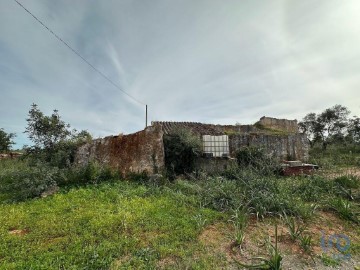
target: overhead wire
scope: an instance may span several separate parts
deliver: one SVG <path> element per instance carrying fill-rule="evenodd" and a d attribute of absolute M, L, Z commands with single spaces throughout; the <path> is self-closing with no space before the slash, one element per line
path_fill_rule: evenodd
<path fill-rule="evenodd" d="M 115 87 L 133 100 L 142 105 L 146 106 L 146 104 L 128 93 L 121 88 L 120 86 L 115 83 L 107 76 L 102 72 L 99 70 L 85 58 L 77 51 L 74 49 L 51 29 L 44 23 L 34 15 L 31 11 L 21 4 L 18 0 L 14 0 L 15 2 L 29 14 L 39 23 L 49 32 L 57 39 L 62 43 L 76 55 L 80 58 L 96 72 L 105 79 L 111 84 Z"/>

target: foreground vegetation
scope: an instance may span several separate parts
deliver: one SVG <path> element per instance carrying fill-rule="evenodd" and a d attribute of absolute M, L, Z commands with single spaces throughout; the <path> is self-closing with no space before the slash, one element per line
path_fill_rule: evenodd
<path fill-rule="evenodd" d="M 330 179 L 324 175 L 305 176 L 281 178 L 277 176 L 258 174 L 256 170 L 232 168 L 222 175 L 210 176 L 200 173 L 196 179 L 178 179 L 171 182 L 165 179 L 150 180 L 144 175 L 132 175 L 128 180 L 114 179 L 106 182 L 106 171 L 95 166 L 83 170 L 82 177 L 92 177 L 92 181 L 86 181 L 82 184 L 63 185 L 58 193 L 52 196 L 13 203 L 3 192 L 3 201 L 0 205 L 0 238 L 0 269 L 177 269 L 215 269 L 232 265 L 236 267 L 252 261 L 242 256 L 248 252 L 250 257 L 258 255 L 259 251 L 266 258 L 272 255 L 264 248 L 255 250 L 249 246 L 255 238 L 264 241 L 274 233 L 274 224 L 282 225 L 282 236 L 298 247 L 301 252 L 315 258 L 318 256 L 328 263 L 327 256 L 315 251 L 319 246 L 320 231 L 307 231 L 317 223 L 325 230 L 328 224 L 318 223 L 324 213 L 329 213 L 340 223 L 344 233 L 351 236 L 351 248 L 345 251 L 355 257 L 360 251 L 359 242 L 359 179 L 354 176 L 344 176 Z M 0 179 L 4 179 L 5 174 L 27 164 L 16 161 L 1 161 Z M 221 234 L 221 240 L 216 244 L 212 243 L 213 234 Z M 216 249 L 224 245 L 228 246 L 222 253 Z M 282 246 L 280 242 L 280 254 L 286 251 Z M 213 232 L 205 237 L 209 230 Z M 269 242 L 274 244 L 274 237 Z"/>
<path fill-rule="evenodd" d="M 165 258 L 178 258 L 180 265 L 188 263 L 193 266 L 211 266 L 211 258 L 202 258 L 197 261 L 187 262 L 194 250 L 201 249 L 196 240 L 198 234 L 203 225 L 222 218 L 221 214 L 209 209 L 198 207 L 193 196 L 185 196 L 167 189 L 160 190 L 133 183 L 120 182 L 118 183 L 108 183 L 64 190 L 50 198 L 33 200 L 17 204 L 1 204 L 0 229 L 1 240 L 0 245 L 0 269 L 104 269 L 121 267 L 134 269 L 147 268 L 154 268 L 158 262 Z M 205 222 L 200 223 L 200 219 Z"/>

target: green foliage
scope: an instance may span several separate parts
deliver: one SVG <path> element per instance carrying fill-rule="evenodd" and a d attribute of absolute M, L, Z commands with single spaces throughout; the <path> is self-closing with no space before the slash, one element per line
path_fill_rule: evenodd
<path fill-rule="evenodd" d="M 194 134 L 187 129 L 182 128 L 178 128 L 173 130 L 170 134 L 164 136 L 165 164 L 167 170 L 170 176 L 172 177 L 177 174 L 190 173 L 194 171 L 195 159 L 201 155 L 202 147 L 202 143 L 200 137 Z"/>
<path fill-rule="evenodd" d="M 315 144 L 309 152 L 310 156 L 310 162 L 318 165 L 325 169 L 336 169 L 337 166 L 343 167 L 347 167 L 351 166 L 360 167 L 360 145 L 352 144 L 343 145 L 335 144 L 329 145 L 326 150 L 323 150 L 322 147 L 317 144 Z"/>
<path fill-rule="evenodd" d="M 325 151 L 328 145 L 333 144 L 342 144 L 346 141 L 356 142 L 358 138 L 359 132 L 359 119 L 356 117 L 352 120 L 349 121 L 348 117 L 351 112 L 345 107 L 340 105 L 336 105 L 330 108 L 329 108 L 318 114 L 312 113 L 307 114 L 299 124 L 300 130 L 306 134 L 312 146 L 316 143 L 320 143 Z"/>
<path fill-rule="evenodd" d="M 5 152 L 7 152 L 11 150 L 11 145 L 15 144 L 14 143 L 13 138 L 14 140 L 15 134 L 13 133 L 9 133 L 5 132 L 3 128 L 0 128 L 0 153 Z"/>
<path fill-rule="evenodd" d="M 304 226 L 293 217 L 288 217 L 285 212 L 284 215 L 283 215 L 285 223 L 287 227 L 292 241 L 295 241 L 300 238 L 301 234 L 305 231 L 305 226 Z"/>
<path fill-rule="evenodd" d="M 341 198 L 335 198 L 330 204 L 331 209 L 332 209 L 339 214 L 339 216 L 343 218 L 344 219 L 355 222 L 356 223 L 360 223 L 360 221 L 358 217 L 359 213 L 355 213 L 353 210 L 353 208 L 352 204 L 348 201 Z"/>
<path fill-rule="evenodd" d="M 325 254 L 323 254 L 322 253 L 321 260 L 325 266 L 335 267 L 341 265 L 340 260 L 329 256 Z"/>
<path fill-rule="evenodd" d="M 196 222 L 193 217 L 199 215 L 211 224 L 220 218 L 219 214 L 214 211 L 202 208 L 188 200 L 184 201 L 177 200 L 177 191 L 169 191 L 155 194 L 151 188 L 135 183 L 122 181 L 114 183 L 105 183 L 68 189 L 67 193 L 63 191 L 51 197 L 40 200 L 30 200 L 26 202 L 15 204 L 0 204 L 0 256 L 1 260 L 0 269 L 132 269 L 157 269 L 164 258 L 175 258 L 173 266 L 182 269 L 189 267 L 193 269 L 204 269 L 219 268 L 224 262 L 213 257 L 209 257 L 201 253 L 203 248 L 198 239 L 200 231 Z M 11 234 L 12 230 L 23 230 L 24 235 Z M 198 254 L 195 259 L 194 254 Z"/>
<path fill-rule="evenodd" d="M 312 241 L 312 237 L 309 235 L 300 235 L 299 239 L 300 241 L 300 245 L 303 249 L 305 252 L 309 253 L 311 250 Z"/>
<path fill-rule="evenodd" d="M 239 167 L 242 168 L 249 168 L 257 171 L 258 173 L 263 174 L 272 174 L 277 170 L 278 166 L 277 162 L 270 157 L 266 155 L 264 149 L 258 147 L 248 146 L 250 147 L 245 147 L 236 152 L 236 159 Z"/>
<path fill-rule="evenodd" d="M 0 170 L 0 193 L 4 196 L 3 200 L 12 201 L 20 201 L 39 196 L 41 195 L 41 193 L 47 190 L 51 187 L 55 187 L 57 183 L 62 181 L 64 177 L 62 173 L 59 169 L 47 166 L 46 164 L 39 163 L 35 166 L 29 166 L 28 164 L 21 166 L 21 169 L 17 166 L 10 167 Z"/>
<path fill-rule="evenodd" d="M 15 201 L 21 201 L 39 196 L 46 190 L 59 186 L 67 186 L 91 184 L 98 184 L 102 182 L 107 182 L 119 180 L 121 177 L 118 172 L 113 170 L 107 166 L 94 163 L 89 163 L 88 165 L 81 167 L 72 167 L 61 169 L 51 166 L 47 163 L 35 162 L 32 160 L 24 159 L 26 160 L 0 160 L 0 200 Z"/>
<path fill-rule="evenodd" d="M 277 225 L 275 225 L 275 245 L 272 244 L 270 240 L 268 241 L 269 249 L 269 258 L 260 257 L 256 257 L 252 260 L 257 260 L 261 262 L 260 264 L 247 265 L 239 262 L 237 262 L 239 266 L 244 267 L 247 269 L 259 269 L 276 270 L 280 270 L 282 269 L 281 265 L 282 257 L 278 249 L 278 238 Z"/>
<path fill-rule="evenodd" d="M 76 130 L 70 130 L 70 125 L 64 122 L 56 110 L 49 116 L 44 115 L 40 110 L 36 104 L 32 104 L 27 120 L 28 125 L 27 125 L 25 133 L 27 133 L 29 138 L 34 144 L 33 146 L 25 148 L 27 156 L 35 160 L 38 160 L 49 163 L 49 165 L 61 168 L 68 167 L 73 163 L 76 149 L 81 144 L 91 139 L 91 135 L 86 131 L 77 132 Z"/>
<path fill-rule="evenodd" d="M 259 218 L 263 218 L 267 216 L 276 216 L 284 213 L 307 219 L 312 217 L 317 206 L 315 203 L 308 203 L 304 201 L 301 193 L 294 195 L 303 178 L 279 178 L 275 176 L 264 176 L 252 170 L 238 169 L 237 171 L 233 170 L 229 175 L 231 175 L 231 179 L 223 177 L 209 177 L 197 180 L 195 184 L 188 184 L 188 182 L 182 181 L 182 190 L 187 194 L 197 196 L 202 206 L 217 210 L 222 212 L 233 211 L 239 208 L 244 208 L 248 210 L 249 214 L 254 214 Z M 316 198 L 315 193 L 313 198 Z M 317 197 L 316 203 L 319 198 Z"/>
<path fill-rule="evenodd" d="M 339 177 L 338 177 L 334 179 L 334 182 L 343 188 L 346 188 L 351 189 L 351 188 L 355 189 L 360 187 L 360 180 L 358 177 L 350 175 L 344 175 Z"/>
<path fill-rule="evenodd" d="M 51 116 L 46 116 L 41 112 L 36 104 L 32 104 L 27 119 L 28 125 L 25 132 L 28 133 L 29 139 L 34 143 L 36 148 L 45 149 L 51 150 L 56 144 L 62 141 L 69 139 L 71 132 L 69 129 L 70 125 L 61 120 L 57 110 L 54 110 Z"/>
<path fill-rule="evenodd" d="M 234 237 L 235 243 L 237 246 L 241 246 L 245 238 L 245 231 L 247 224 L 248 218 L 246 210 L 237 208 L 231 217 L 230 221 L 233 225 L 234 229 Z"/>
<path fill-rule="evenodd" d="M 349 124 L 347 129 L 348 135 L 346 136 L 347 140 L 348 141 L 356 143 L 360 143 L 360 117 L 354 116 L 353 118 L 349 120 Z"/>
<path fill-rule="evenodd" d="M 149 181 L 149 176 L 147 172 L 145 171 L 144 171 L 140 173 L 131 172 L 126 175 L 126 179 L 133 182 L 138 183 L 143 183 L 141 184 L 147 183 L 148 179 Z"/>
<path fill-rule="evenodd" d="M 241 194 L 239 188 L 234 181 L 229 181 L 223 178 L 219 177 L 213 177 L 215 178 L 210 178 L 201 183 L 201 189 L 200 193 L 202 205 L 220 211 L 228 211 L 237 207 L 241 202 Z"/>
<path fill-rule="evenodd" d="M 122 179 L 122 178 L 118 171 L 111 169 L 109 166 L 91 162 L 86 165 L 87 166 L 77 167 L 74 166 L 70 168 L 63 169 L 64 177 L 62 182 L 58 182 L 58 185 L 63 186 L 75 185 L 94 184 L 98 184 L 102 182 L 107 182 L 116 181 Z"/>

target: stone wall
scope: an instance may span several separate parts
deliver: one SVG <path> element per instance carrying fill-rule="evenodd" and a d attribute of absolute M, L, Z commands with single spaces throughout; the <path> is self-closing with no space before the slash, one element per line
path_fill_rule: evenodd
<path fill-rule="evenodd" d="M 229 140 L 230 156 L 235 157 L 236 151 L 243 147 L 250 146 L 260 147 L 265 149 L 266 153 L 279 160 L 287 160 L 289 157 L 291 160 L 295 160 L 307 161 L 309 157 L 308 155 L 309 149 L 309 144 L 306 135 L 297 133 L 298 134 L 280 135 L 258 134 L 235 134 L 229 136 Z"/>
<path fill-rule="evenodd" d="M 236 164 L 236 160 L 233 158 L 209 158 L 201 157 L 196 159 L 195 164 L 195 168 L 198 170 L 205 171 L 209 173 L 218 173 L 223 171 L 227 169 Z"/>
<path fill-rule="evenodd" d="M 270 128 L 271 129 L 284 131 L 292 133 L 297 133 L 298 131 L 298 127 L 297 120 L 278 119 L 264 116 L 265 117 L 260 118 L 259 124 L 266 128 Z"/>
<path fill-rule="evenodd" d="M 75 163 L 81 165 L 85 165 L 91 161 L 107 165 L 119 171 L 124 175 L 130 172 L 141 172 L 146 171 L 151 174 L 156 173 L 164 168 L 164 159 L 163 132 L 160 126 L 151 126 L 142 131 L 132 134 L 106 137 L 101 139 L 97 139 L 80 147 L 77 152 L 75 159 Z"/>

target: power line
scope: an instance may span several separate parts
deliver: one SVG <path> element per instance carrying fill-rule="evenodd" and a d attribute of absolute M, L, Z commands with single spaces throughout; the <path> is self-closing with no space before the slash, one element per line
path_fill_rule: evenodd
<path fill-rule="evenodd" d="M 110 78 L 100 71 L 93 65 L 87 60 L 78 52 L 74 49 L 66 42 L 40 20 L 32 13 L 17 0 L 13 0 L 29 14 L 38 22 L 48 31 L 67 47 L 69 49 L 80 58 L 94 70 L 111 84 L 132 99 L 142 105 L 146 106 L 146 104 L 144 103 L 132 96 L 111 80 Z"/>

